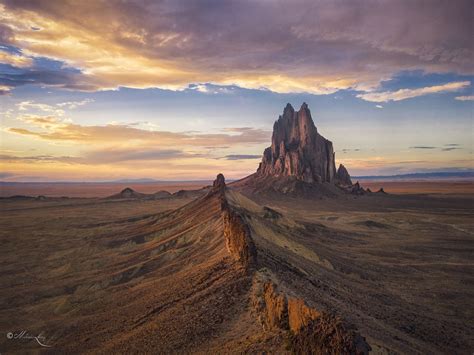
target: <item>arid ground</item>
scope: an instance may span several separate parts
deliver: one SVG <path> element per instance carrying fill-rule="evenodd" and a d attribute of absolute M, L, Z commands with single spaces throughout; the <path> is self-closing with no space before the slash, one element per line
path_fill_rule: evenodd
<path fill-rule="evenodd" d="M 269 351 L 298 353 L 299 343 L 275 325 L 268 282 L 288 298 L 289 305 L 301 300 L 313 310 L 333 315 L 365 337 L 374 353 L 468 353 L 473 350 L 474 288 L 474 198 L 470 193 L 460 198 L 457 189 L 453 195 L 393 194 L 310 199 L 275 196 L 246 196 L 230 186 L 225 193 L 226 202 L 240 214 L 248 227 L 255 245 L 257 261 L 250 272 L 230 256 L 223 236 L 227 227 L 221 221 L 221 200 L 203 191 L 198 199 L 174 196 L 156 200 L 83 198 L 30 200 L 18 198 L 1 200 L 1 228 L 0 321 L 2 353 L 49 352 L 175 352 L 216 353 Z M 42 334 L 41 342 L 51 348 L 41 347 L 35 339 L 8 339 L 7 333 L 17 334 L 23 330 L 34 336 Z"/>

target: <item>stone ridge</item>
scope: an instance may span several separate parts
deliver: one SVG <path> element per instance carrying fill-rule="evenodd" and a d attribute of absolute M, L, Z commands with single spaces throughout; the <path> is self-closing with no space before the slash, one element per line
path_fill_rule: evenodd
<path fill-rule="evenodd" d="M 286 176 L 293 176 L 300 180 L 309 183 L 334 182 L 336 173 L 335 162 L 335 157 L 332 142 L 326 139 L 318 133 L 317 129 L 312 119 L 310 111 L 306 103 L 303 103 L 299 111 L 295 111 L 291 105 L 288 103 L 280 117 L 274 124 L 272 139 L 272 145 L 265 150 L 263 156 L 262 161 L 257 171 L 257 176 L 271 176 L 275 177 Z"/>
<path fill-rule="evenodd" d="M 251 237 L 250 229 L 238 212 L 234 211 L 227 201 L 225 194 L 226 186 L 223 174 L 218 174 L 211 190 L 207 196 L 217 195 L 220 200 L 222 213 L 223 229 L 227 250 L 235 260 L 241 263 L 244 268 L 249 269 L 255 265 L 256 261 L 256 248 Z"/>

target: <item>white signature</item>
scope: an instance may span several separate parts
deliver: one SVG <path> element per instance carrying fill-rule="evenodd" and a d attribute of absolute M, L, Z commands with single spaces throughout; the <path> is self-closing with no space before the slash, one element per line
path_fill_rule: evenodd
<path fill-rule="evenodd" d="M 17 333 L 8 332 L 7 334 L 7 338 L 9 339 L 13 339 L 17 340 L 18 339 L 26 339 L 35 340 L 40 346 L 45 347 L 52 347 L 49 345 L 45 344 L 46 339 L 45 338 L 40 332 L 40 334 L 36 336 L 30 334 L 25 330 L 23 330 Z"/>

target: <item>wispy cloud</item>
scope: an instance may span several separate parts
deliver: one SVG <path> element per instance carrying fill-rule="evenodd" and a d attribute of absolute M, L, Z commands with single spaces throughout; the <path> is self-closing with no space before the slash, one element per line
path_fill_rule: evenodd
<path fill-rule="evenodd" d="M 396 91 L 374 92 L 364 93 L 356 96 L 366 101 L 374 102 L 378 102 L 399 101 L 407 99 L 431 94 L 451 92 L 456 92 L 467 88 L 471 85 L 470 81 L 463 81 L 461 82 L 453 82 L 440 85 L 426 87 L 414 89 L 401 89 Z"/>
<path fill-rule="evenodd" d="M 462 149 L 463 148 L 455 147 L 446 147 L 448 148 L 443 148 L 440 150 L 445 151 L 450 151 Z"/>
<path fill-rule="evenodd" d="M 231 154 L 233 155 L 228 155 L 224 156 L 224 159 L 231 160 L 240 160 L 257 159 L 261 159 L 261 155 L 257 155 L 241 154 Z"/>
<path fill-rule="evenodd" d="M 361 149 L 358 148 L 352 149 L 345 148 L 340 151 L 344 154 L 345 154 L 352 151 L 353 152 L 359 152 Z"/>
<path fill-rule="evenodd" d="M 442 147 L 430 146 L 412 146 L 408 148 L 410 149 L 431 150 L 449 151 L 458 150 L 462 149 L 459 144 L 446 144 Z"/>
<path fill-rule="evenodd" d="M 433 149 L 437 149 L 437 147 L 431 146 L 412 146 L 408 148 L 411 149 L 425 149 L 429 150 Z"/>
<path fill-rule="evenodd" d="M 74 123 L 69 120 L 50 116 L 28 114 L 20 116 L 18 119 L 44 129 L 40 131 L 26 128 L 18 128 L 14 127 L 6 128 L 8 132 L 29 136 L 51 141 L 66 141 L 78 143 L 91 143 L 104 145 L 128 142 L 137 142 L 163 146 L 195 146 L 206 147 L 241 144 L 257 144 L 267 142 L 270 136 L 270 131 L 249 127 L 237 127 L 225 128 L 222 133 L 176 132 L 143 129 L 124 124 L 111 124 L 103 126 L 86 126 Z"/>
<path fill-rule="evenodd" d="M 461 101 L 474 101 L 474 95 L 468 95 L 466 96 L 461 96 L 455 97 L 456 100 Z"/>

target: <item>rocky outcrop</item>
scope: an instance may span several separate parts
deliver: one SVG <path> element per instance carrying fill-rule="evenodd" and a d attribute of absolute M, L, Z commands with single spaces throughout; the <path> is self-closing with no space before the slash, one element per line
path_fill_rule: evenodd
<path fill-rule="evenodd" d="M 227 249 L 233 258 L 241 263 L 246 268 L 250 268 L 255 264 L 256 258 L 256 248 L 251 238 L 250 229 L 239 214 L 231 209 L 227 203 L 223 212 L 224 234 Z"/>
<path fill-rule="evenodd" d="M 167 191 L 162 190 L 153 194 L 153 198 L 156 199 L 162 199 L 171 197 L 171 193 Z"/>
<path fill-rule="evenodd" d="M 226 186 L 225 179 L 224 175 L 221 173 L 219 173 L 213 183 L 212 188 L 215 190 L 221 190 L 225 189 Z"/>
<path fill-rule="evenodd" d="M 299 180 L 309 183 L 333 182 L 336 174 L 335 163 L 335 155 L 333 149 L 332 142 L 326 139 L 318 133 L 317 129 L 312 119 L 310 111 L 306 103 L 303 103 L 299 111 L 295 111 L 291 105 L 287 104 L 283 113 L 275 123 L 273 128 L 272 143 L 271 147 L 265 149 L 262 160 L 256 174 L 261 177 L 272 176 L 270 177 L 292 176 Z"/>
<path fill-rule="evenodd" d="M 229 204 L 225 196 L 226 186 L 224 174 L 218 174 L 214 181 L 211 189 L 208 193 L 207 197 L 209 197 L 217 195 L 220 200 L 222 213 L 223 227 L 223 232 L 227 250 L 234 259 L 242 264 L 247 270 L 256 264 L 256 248 L 251 237 L 250 229 L 238 212 L 233 209 Z"/>
<path fill-rule="evenodd" d="M 306 305 L 302 299 L 288 297 L 284 294 L 277 291 L 275 285 L 270 281 L 266 281 L 263 286 L 260 302 L 256 302 L 257 311 L 265 328 L 270 329 L 279 329 L 287 332 L 287 347 L 292 353 L 299 354 L 368 354 L 371 348 L 362 336 L 354 329 L 349 327 L 338 317 L 317 310 Z"/>
<path fill-rule="evenodd" d="M 338 169 L 336 173 L 336 179 L 339 184 L 346 186 L 352 185 L 351 177 L 350 176 L 347 170 L 344 165 L 340 164 Z"/>
<path fill-rule="evenodd" d="M 137 192 L 131 188 L 127 187 L 120 192 L 120 193 L 107 197 L 107 199 L 138 199 L 146 197 L 148 195 L 141 193 Z"/>
<path fill-rule="evenodd" d="M 363 195 L 367 193 L 367 191 L 360 185 L 358 181 L 355 184 L 350 187 L 350 192 L 355 195 Z"/>
<path fill-rule="evenodd" d="M 261 310 L 263 313 L 261 320 L 263 324 L 266 329 L 287 329 L 288 321 L 288 305 L 286 297 L 282 294 L 278 294 L 273 283 L 268 282 L 263 285 L 263 290 L 262 299 L 263 303 L 261 305 L 263 306 Z"/>
<path fill-rule="evenodd" d="M 290 298 L 288 301 L 289 329 L 295 333 L 297 333 L 303 328 L 307 326 L 312 321 L 316 319 L 321 316 L 321 313 L 314 309 L 310 307 L 308 307 L 302 299 Z"/>

